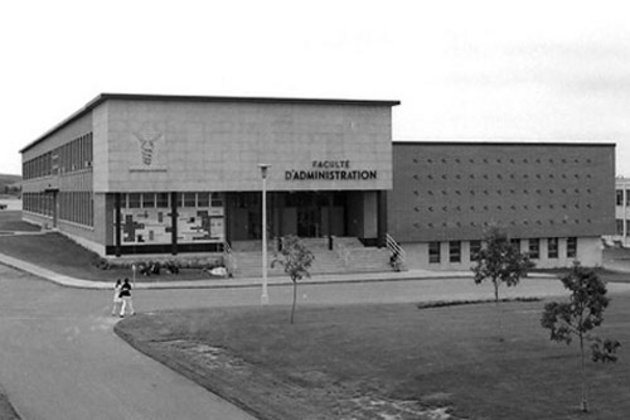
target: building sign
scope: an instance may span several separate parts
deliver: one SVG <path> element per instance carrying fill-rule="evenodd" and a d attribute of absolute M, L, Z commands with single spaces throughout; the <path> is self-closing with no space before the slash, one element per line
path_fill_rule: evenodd
<path fill-rule="evenodd" d="M 285 181 L 291 181 L 320 180 L 333 181 L 342 180 L 340 181 L 373 180 L 377 180 L 377 170 L 369 169 L 353 169 L 350 164 L 350 160 L 312 160 L 311 167 L 307 170 L 291 169 L 285 171 Z"/>

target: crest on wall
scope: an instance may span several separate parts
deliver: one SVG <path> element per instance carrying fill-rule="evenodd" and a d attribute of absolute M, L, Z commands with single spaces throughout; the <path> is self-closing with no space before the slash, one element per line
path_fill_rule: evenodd
<path fill-rule="evenodd" d="M 140 149 L 141 159 L 142 163 L 146 166 L 151 166 L 153 159 L 154 154 L 156 154 L 156 149 L 157 143 L 164 134 L 157 132 L 148 132 L 132 132 L 133 136 L 137 139 Z"/>
<path fill-rule="evenodd" d="M 139 159 L 138 164 L 132 167 L 130 171 L 165 171 L 166 169 L 159 165 L 160 161 L 160 147 L 164 140 L 164 131 L 159 129 L 155 124 L 145 123 L 135 129 L 131 129 L 131 138 L 134 143 L 137 151 L 137 155 Z"/>

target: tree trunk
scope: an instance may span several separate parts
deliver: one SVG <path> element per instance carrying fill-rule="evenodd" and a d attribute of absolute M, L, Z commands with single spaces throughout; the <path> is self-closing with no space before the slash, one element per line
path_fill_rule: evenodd
<path fill-rule="evenodd" d="M 584 348 L 583 341 L 583 336 L 581 333 L 579 337 L 580 339 L 581 363 L 581 369 L 582 391 L 582 395 L 581 408 L 583 412 L 588 412 L 588 406 L 585 373 Z"/>
<path fill-rule="evenodd" d="M 293 324 L 294 322 L 294 314 L 296 306 L 297 288 L 297 281 L 294 281 L 293 284 L 293 300 L 291 314 L 290 323 Z"/>
<path fill-rule="evenodd" d="M 495 301 L 497 303 L 499 302 L 499 298 L 498 293 L 499 285 L 497 280 L 493 280 L 494 287 L 494 291 Z"/>

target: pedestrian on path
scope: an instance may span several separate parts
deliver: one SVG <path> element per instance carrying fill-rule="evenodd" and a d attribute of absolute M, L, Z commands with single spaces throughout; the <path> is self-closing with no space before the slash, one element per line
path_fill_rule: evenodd
<path fill-rule="evenodd" d="M 121 287 L 121 290 L 119 295 L 122 299 L 122 304 L 120 312 L 120 317 L 124 317 L 128 307 L 131 315 L 134 315 L 135 313 L 132 300 L 131 291 L 132 288 L 128 278 L 125 278 Z"/>
<path fill-rule="evenodd" d="M 119 314 L 120 307 L 123 301 L 121 297 L 120 296 L 121 289 L 122 287 L 122 283 L 120 279 L 117 279 L 114 288 L 113 304 L 112 311 L 112 316 L 115 316 L 118 312 Z"/>

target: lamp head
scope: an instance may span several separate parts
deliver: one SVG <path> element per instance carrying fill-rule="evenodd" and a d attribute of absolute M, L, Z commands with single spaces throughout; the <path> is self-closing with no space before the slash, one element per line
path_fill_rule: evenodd
<path fill-rule="evenodd" d="M 273 165 L 264 163 L 259 163 L 257 166 L 260 168 L 262 177 L 264 180 L 267 176 L 268 169 Z"/>

